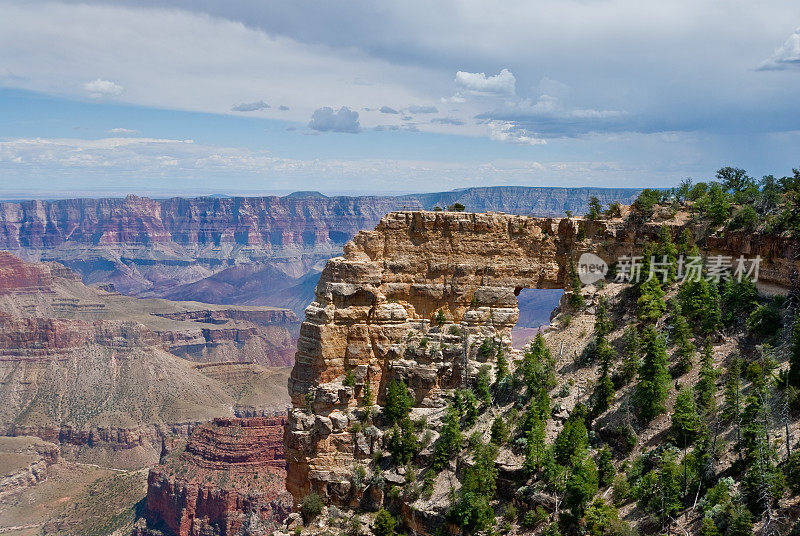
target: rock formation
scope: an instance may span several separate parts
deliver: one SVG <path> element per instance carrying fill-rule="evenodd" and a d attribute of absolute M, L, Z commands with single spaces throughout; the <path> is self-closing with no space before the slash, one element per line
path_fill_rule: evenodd
<path fill-rule="evenodd" d="M 28 264 L 5 252 L 0 254 L 0 434 L 11 436 L 35 436 L 61 445 L 65 457 L 135 467 L 157 462 L 164 434 L 186 435 L 193 426 L 217 416 L 258 415 L 285 409 L 289 398 L 274 386 L 285 382 L 287 364 L 291 364 L 297 322 L 293 311 L 266 307 L 220 306 L 134 298 L 83 284 L 73 272 L 55 263 Z"/>
<path fill-rule="evenodd" d="M 466 384 L 484 360 L 478 347 L 486 337 L 510 343 L 510 333 L 518 317 L 516 296 L 522 288 L 563 288 L 568 266 L 584 252 L 591 251 L 611 262 L 622 255 L 639 254 L 645 241 L 656 237 L 663 223 L 668 225 L 676 237 L 683 226 L 695 230 L 687 220 L 652 221 L 642 224 L 634 219 L 594 221 L 527 217 L 493 213 L 397 212 L 386 215 L 373 231 L 362 232 L 344 247 L 344 256 L 329 260 L 316 287 L 316 300 L 307 308 L 289 387 L 294 407 L 290 412 L 285 438 L 288 465 L 287 486 L 297 502 L 312 490 L 324 495 L 329 503 L 353 505 L 364 499 L 352 484 L 353 464 L 370 457 L 375 438 L 351 427 L 366 409 L 358 408 L 367 380 L 382 405 L 387 385 L 393 379 L 402 378 L 411 389 L 417 406 L 443 406 L 442 395 L 449 389 Z M 737 258 L 741 253 L 764 256 L 760 276 L 760 284 L 788 288 L 793 271 L 800 267 L 796 252 L 800 250 L 796 241 L 771 242 L 758 236 L 727 235 L 699 245 Z M 355 386 L 343 385 L 348 372 L 355 378 Z"/>
<path fill-rule="evenodd" d="M 146 523 L 141 521 L 134 532 L 136 536 L 163 534 L 182 536 L 209 534 L 232 536 L 244 532 L 248 534 L 266 534 L 285 518 L 291 507 L 291 498 L 285 490 L 285 463 L 282 440 L 285 417 L 258 417 L 245 419 L 219 418 L 194 430 L 184 448 L 177 448 L 165 456 L 161 464 L 150 471 L 145 506 Z"/>
<path fill-rule="evenodd" d="M 133 196 L 122 199 L 82 199 L 0 203 L 0 247 L 29 260 L 55 260 L 80 273 L 86 283 L 108 282 L 124 293 L 182 300 L 289 307 L 300 313 L 310 301 L 319 263 L 341 252 L 341 246 L 359 231 L 372 228 L 387 211 L 402 209 L 429 209 L 461 202 L 471 210 L 495 210 L 521 214 L 558 215 L 568 209 L 580 214 L 586 210 L 590 196 L 597 195 L 602 203 L 629 202 L 639 191 L 632 189 L 590 189 L 496 187 L 394 197 L 329 197 L 305 194 L 277 197 L 169 199 L 157 200 Z"/>

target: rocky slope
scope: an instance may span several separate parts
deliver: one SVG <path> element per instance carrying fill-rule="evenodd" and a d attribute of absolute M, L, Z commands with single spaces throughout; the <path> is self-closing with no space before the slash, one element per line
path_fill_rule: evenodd
<path fill-rule="evenodd" d="M 367 384 L 383 407 L 389 382 L 401 378 L 413 398 L 412 420 L 435 425 L 416 458 L 424 464 L 430 462 L 433 446 L 441 431 L 441 421 L 455 388 L 471 386 L 481 366 L 492 364 L 481 346 L 487 340 L 508 350 L 510 362 L 520 355 L 511 349 L 511 330 L 519 317 L 516 296 L 522 288 L 564 288 L 569 264 L 585 252 L 594 252 L 610 262 L 623 255 L 640 255 L 647 242 L 656 240 L 664 224 L 674 238 L 685 228 L 709 254 L 763 256 L 759 284 L 765 290 L 786 294 L 800 266 L 798 241 L 737 233 L 711 234 L 684 213 L 645 221 L 635 218 L 594 221 L 488 214 L 397 212 L 386 215 L 373 231 L 362 232 L 344 247 L 344 256 L 328 260 L 317 286 L 315 301 L 307 308 L 289 385 L 293 403 L 285 438 L 288 465 L 287 486 L 297 504 L 312 491 L 321 494 L 328 505 L 375 510 L 383 505 L 399 515 L 409 530 L 430 535 L 441 525 L 450 502 L 448 491 L 459 484 L 456 477 L 470 461 L 469 456 L 460 457 L 456 467 L 432 477 L 432 497 L 423 500 L 411 490 L 424 474 L 411 474 L 380 452 L 391 437 L 375 408 L 363 405 Z M 578 360 L 590 338 L 592 316 L 584 315 L 572 335 L 550 342 L 562 372 L 579 370 Z M 515 493 L 523 462 L 512 457 L 498 464 L 507 494 Z M 585 387 L 570 400 L 572 406 L 590 394 L 589 375 L 582 369 L 570 382 L 573 386 L 583 375 Z M 654 446 L 663 440 L 664 419 L 647 439 Z M 616 300 L 623 290 L 619 285 L 607 298 Z M 487 437 L 490 420 L 478 434 Z M 615 322 L 631 322 L 619 312 Z M 550 441 L 558 429 L 548 425 Z M 393 485 L 400 494 L 384 495 Z M 355 478 L 359 465 L 365 473 Z"/>
<path fill-rule="evenodd" d="M 287 368 L 279 368 L 291 363 L 297 319 L 292 311 L 265 307 L 234 307 L 127 297 L 112 291 L 85 286 L 74 273 L 58 264 L 28 264 L 5 252 L 0 254 L 0 432 L 12 436 L 32 435 L 61 444 L 67 456 L 130 467 L 157 461 L 164 433 L 185 435 L 193 424 L 218 416 L 232 416 L 235 412 L 258 414 L 286 408 L 286 395 L 273 387 L 283 381 Z"/>
<path fill-rule="evenodd" d="M 145 508 L 145 518 L 137 524 L 134 536 L 218 534 L 224 536 L 239 534 L 268 534 L 285 518 L 291 507 L 291 499 L 285 489 L 285 463 L 282 440 L 285 417 L 258 417 L 243 419 L 218 418 L 196 429 L 183 447 L 175 448 L 164 456 L 161 464 L 150 470 Z"/>
<path fill-rule="evenodd" d="M 130 196 L 124 199 L 83 199 L 0 203 L 0 246 L 26 259 L 57 261 L 80 273 L 85 283 L 112 283 L 122 293 L 221 303 L 286 306 L 300 313 L 312 298 L 312 284 L 305 276 L 315 274 L 325 260 L 341 252 L 341 246 L 359 231 L 372 228 L 387 211 L 402 209 L 428 209 L 460 202 L 475 211 L 494 210 L 522 214 L 557 215 L 569 210 L 579 213 L 586 211 L 589 197 L 596 194 L 604 204 L 630 201 L 638 190 L 626 189 L 492 187 L 393 197 L 327 197 L 319 195 L 294 195 L 283 197 L 167 199 L 159 200 Z"/>

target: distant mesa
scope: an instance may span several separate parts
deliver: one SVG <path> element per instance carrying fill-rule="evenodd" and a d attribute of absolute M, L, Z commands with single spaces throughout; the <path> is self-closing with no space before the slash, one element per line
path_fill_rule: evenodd
<path fill-rule="evenodd" d="M 292 193 L 291 193 L 283 197 L 288 198 L 327 198 L 327 196 L 318 191 L 297 191 Z"/>

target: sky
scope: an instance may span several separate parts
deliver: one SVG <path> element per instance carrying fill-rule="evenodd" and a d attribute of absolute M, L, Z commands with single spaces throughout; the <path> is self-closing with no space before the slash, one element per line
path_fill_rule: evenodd
<path fill-rule="evenodd" d="M 495 0 L 383 0 L 315 0 L 94 0 L 74 1 L 0 0 L 0 197 L 140 194 L 267 193 L 314 190 L 329 194 L 424 192 L 486 185 L 668 187 L 687 177 L 706 181 L 723 165 L 743 167 L 753 175 L 786 175 L 800 165 L 800 3 L 783 0 Z"/>

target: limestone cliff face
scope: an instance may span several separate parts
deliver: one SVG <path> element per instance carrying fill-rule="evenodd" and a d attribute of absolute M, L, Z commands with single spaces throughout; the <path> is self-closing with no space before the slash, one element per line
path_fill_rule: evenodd
<path fill-rule="evenodd" d="M 611 261 L 622 255 L 638 254 L 647 240 L 656 237 L 662 223 L 618 219 L 591 222 L 580 219 L 537 218 L 494 213 L 394 212 L 384 217 L 374 231 L 363 232 L 344 247 L 344 256 L 329 260 L 316 287 L 316 299 L 307 309 L 288 386 L 294 405 L 284 437 L 288 464 L 287 487 L 297 501 L 312 490 L 327 496 L 332 503 L 349 504 L 361 500 L 349 484 L 353 463 L 370 457 L 375 437 L 351 432 L 351 423 L 358 419 L 364 383 L 368 380 L 381 405 L 389 381 L 402 377 L 413 392 L 418 406 L 439 406 L 445 391 L 463 384 L 481 365 L 480 343 L 489 336 L 510 344 L 510 333 L 519 316 L 516 296 L 522 288 L 563 288 L 570 258 L 576 261 L 583 252 L 592 251 Z M 773 257 L 764 261 L 762 281 L 786 288 L 792 269 L 800 268 L 800 261 Z M 738 256 L 744 239 L 719 238 L 713 242 L 713 251 Z M 687 221 L 672 220 L 666 223 L 676 236 Z M 353 371 L 356 387 L 342 385 L 346 372 Z M 447 322 L 440 326 L 440 311 Z"/>
<path fill-rule="evenodd" d="M 286 517 L 292 502 L 284 488 L 285 466 L 281 436 L 285 417 L 244 419 L 218 418 L 194 430 L 184 449 L 176 450 L 167 455 L 162 464 L 150 470 L 145 505 L 146 524 L 141 522 L 133 534 L 140 536 L 163 533 L 158 529 L 166 529 L 166 533 L 181 536 L 208 534 L 226 535 L 267 533 Z"/>

